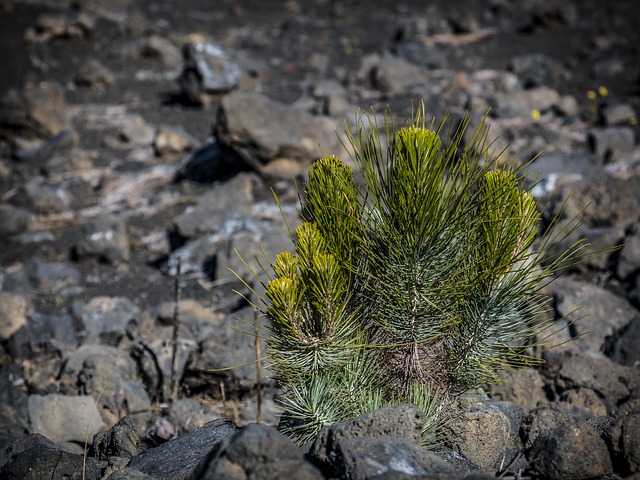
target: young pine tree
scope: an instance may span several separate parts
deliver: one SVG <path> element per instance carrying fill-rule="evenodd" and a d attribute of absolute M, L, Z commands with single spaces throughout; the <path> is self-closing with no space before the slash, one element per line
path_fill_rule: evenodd
<path fill-rule="evenodd" d="M 555 323 L 545 317 L 545 300 L 539 291 L 559 269 L 578 258 L 589 245 L 580 242 L 561 254 L 551 252 L 548 232 L 536 241 L 541 219 L 536 203 L 518 171 L 499 167 L 489 154 L 482 124 L 462 148 L 463 133 L 469 121 L 466 117 L 445 148 L 441 141 L 441 129 L 426 126 L 422 105 L 405 126 L 399 128 L 385 120 L 387 146 L 383 148 L 376 123 L 361 115 L 354 131 L 346 130 L 354 163 L 363 181 L 357 185 L 352 167 L 329 154 L 311 166 L 301 197 L 300 215 L 303 222 L 293 235 L 294 253 L 282 252 L 275 259 L 261 310 L 272 321 L 267 344 L 268 368 L 281 389 L 282 429 L 301 443 L 312 440 L 321 428 L 386 405 L 414 402 L 425 411 L 424 442 L 434 442 L 438 429 L 461 394 L 499 380 L 497 372 L 534 364 L 540 360 L 531 355 L 534 339 Z"/>

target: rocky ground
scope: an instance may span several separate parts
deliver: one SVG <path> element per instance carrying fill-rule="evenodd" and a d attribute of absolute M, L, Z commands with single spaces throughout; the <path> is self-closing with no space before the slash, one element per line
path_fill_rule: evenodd
<path fill-rule="evenodd" d="M 536 478 L 640 478 L 640 208 L 640 150 L 637 145 L 640 104 L 640 4 L 631 1 L 483 0 L 412 2 L 313 0 L 182 1 L 8 0 L 0 4 L 0 318 L 0 477 L 5 478 L 256 478 L 281 478 L 297 471 L 299 478 Z M 469 405 L 459 423 L 452 424 L 440 457 L 419 448 L 420 412 L 409 406 L 382 410 L 330 429 L 304 450 L 276 432 L 275 386 L 264 380 L 263 424 L 237 428 L 256 420 L 256 369 L 253 365 L 223 370 L 255 359 L 253 338 L 237 331 L 238 319 L 253 321 L 253 311 L 234 290 L 250 295 L 229 269 L 248 279 L 262 248 L 268 257 L 289 247 L 287 232 L 269 189 L 275 189 L 290 225 L 296 225 L 294 178 L 302 179 L 319 148 L 347 159 L 336 136 L 359 108 L 391 106 L 395 118 L 404 119 L 422 98 L 431 116 L 450 112 L 454 122 L 469 108 L 476 124 L 488 107 L 494 151 L 502 161 L 526 162 L 542 152 L 529 167 L 541 180 L 534 191 L 553 214 L 567 197 L 567 215 L 576 215 L 589 204 L 592 217 L 570 238 L 603 239 L 601 246 L 625 245 L 614 253 L 587 260 L 547 288 L 557 318 L 586 316 L 557 335 L 561 346 L 544 353 L 545 367 L 512 375 L 489 391 L 488 401 Z M 175 299 L 179 305 L 176 369 L 171 372 Z"/>

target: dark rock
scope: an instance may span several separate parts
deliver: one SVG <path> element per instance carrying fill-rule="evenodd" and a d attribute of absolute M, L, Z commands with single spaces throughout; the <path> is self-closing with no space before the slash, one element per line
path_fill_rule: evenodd
<path fill-rule="evenodd" d="M 421 447 L 424 415 L 415 405 L 399 405 L 401 406 L 388 407 L 367 413 L 355 419 L 333 425 L 322 430 L 311 447 L 310 454 L 313 459 L 328 468 L 333 465 L 338 455 L 338 450 L 340 443 L 346 440 L 358 437 L 404 437 L 411 444 Z"/>
<path fill-rule="evenodd" d="M 228 421 L 219 419 L 208 423 L 190 434 L 173 439 L 155 448 L 150 449 L 131 459 L 124 472 L 130 469 L 141 472 L 157 480 L 184 480 L 196 478 L 197 472 L 202 471 L 210 456 L 220 445 L 226 439 L 230 437 L 236 432 L 236 428 Z"/>
<path fill-rule="evenodd" d="M 91 58 L 84 62 L 80 67 L 76 75 L 75 80 L 76 85 L 83 87 L 98 88 L 105 88 L 112 87 L 116 82 L 116 75 L 101 62 L 95 58 Z"/>
<path fill-rule="evenodd" d="M 593 390 L 603 397 L 609 399 L 617 404 L 622 400 L 628 398 L 632 390 L 640 385 L 640 372 L 632 368 L 616 364 L 605 356 L 597 352 L 591 351 L 584 354 L 572 356 L 563 361 L 557 381 L 559 387 L 564 389 L 585 387 Z"/>
<path fill-rule="evenodd" d="M 550 289 L 556 299 L 556 307 L 559 318 L 566 318 L 570 321 L 577 320 L 571 327 L 573 336 L 589 333 L 576 338 L 573 343 L 576 347 L 597 351 L 601 350 L 606 338 L 625 325 L 638 314 L 637 310 L 623 298 L 618 296 L 591 283 L 572 280 L 568 278 L 561 278 L 550 284 Z"/>
<path fill-rule="evenodd" d="M 0 236 L 10 236 L 23 233 L 28 230 L 31 217 L 31 213 L 25 209 L 6 204 L 0 204 Z"/>
<path fill-rule="evenodd" d="M 585 423 L 580 423 L 573 425 L 563 425 L 540 433 L 536 438 L 527 454 L 527 458 L 535 471 L 545 478 L 563 480 L 586 479 L 605 476 L 611 474 L 613 470 L 611 459 L 606 444 L 600 437 L 597 431 Z"/>
<path fill-rule="evenodd" d="M 185 94 L 192 102 L 207 106 L 211 104 L 216 95 L 227 92 L 235 88 L 245 74 L 240 66 L 219 44 L 203 42 L 189 43 L 183 47 L 183 57 L 184 67 L 179 80 L 180 86 Z"/>
<path fill-rule="evenodd" d="M 570 414 L 573 418 L 587 420 L 593 418 L 607 416 L 607 408 L 599 396 L 593 389 L 589 388 L 580 387 L 575 389 L 569 389 L 562 392 L 559 401 L 550 403 L 551 408 L 552 407 Z"/>
<path fill-rule="evenodd" d="M 7 480 L 40 480 L 45 478 L 50 479 L 88 480 L 99 480 L 102 476 L 98 462 L 92 458 L 83 459 L 83 455 L 70 453 L 64 450 L 43 436 L 37 434 L 33 434 L 17 440 L 12 444 L 5 448 L 4 454 L 6 461 L 0 468 L 0 477 Z"/>
<path fill-rule="evenodd" d="M 569 3 L 558 0 L 540 0 L 532 2 L 531 12 L 534 25 L 549 27 L 556 26 L 574 26 L 580 18 L 576 4 Z"/>
<path fill-rule="evenodd" d="M 620 465 L 619 471 L 623 474 L 635 473 L 640 472 L 640 439 L 639 435 L 640 429 L 640 400 L 633 400 L 622 405 L 618 412 L 616 412 L 616 420 L 611 430 L 610 437 L 614 458 Z"/>
<path fill-rule="evenodd" d="M 129 260 L 130 256 L 129 240 L 126 223 L 124 217 L 110 214 L 103 214 L 94 218 L 87 219 L 82 226 L 82 233 L 74 248 L 74 252 L 78 258 L 95 257 L 110 263 L 115 263 Z"/>
<path fill-rule="evenodd" d="M 99 460 L 108 460 L 113 457 L 129 459 L 138 455 L 149 448 L 144 442 L 145 430 L 131 416 L 125 416 L 109 430 L 96 433 L 93 438 L 92 449 L 92 456 Z"/>
<path fill-rule="evenodd" d="M 455 468 L 437 455 L 424 449 L 407 438 L 392 436 L 382 436 L 368 437 L 360 437 L 342 438 L 335 442 L 331 451 L 333 461 L 331 474 L 340 478 L 355 480 L 364 480 L 374 478 L 399 478 L 393 475 L 398 473 L 408 475 L 412 478 L 458 478 Z"/>
<path fill-rule="evenodd" d="M 338 151 L 338 147 L 333 122 L 322 119 L 270 99 L 262 95 L 251 93 L 236 92 L 223 96 L 219 110 L 215 130 L 215 135 L 224 151 L 233 152 L 241 162 L 260 173 L 264 173 L 264 166 L 275 159 L 290 159 L 299 162 L 302 168 L 309 166 L 312 161 L 321 157 L 321 151 Z"/>
<path fill-rule="evenodd" d="M 82 445 L 87 438 L 91 438 L 100 430 L 104 428 L 104 423 L 99 412 L 94 398 L 90 396 L 76 396 L 53 394 L 43 396 L 37 395 L 30 395 L 28 399 L 28 410 L 32 431 L 43 435 L 56 442 L 76 442 Z"/>
<path fill-rule="evenodd" d="M 534 179 L 538 182 L 534 188 L 533 192 L 535 196 L 541 196 L 546 193 L 554 190 L 554 186 L 558 178 L 564 177 L 576 180 L 580 179 L 593 175 L 604 174 L 604 168 L 600 159 L 594 154 L 587 152 L 564 152 L 556 150 L 542 152 L 527 168 L 530 178 Z"/>
<path fill-rule="evenodd" d="M 588 136 L 588 142 L 591 149 L 596 154 L 606 163 L 615 162 L 635 148 L 635 136 L 632 127 L 607 127 L 605 128 L 594 128 L 589 131 Z"/>
<path fill-rule="evenodd" d="M 202 480 L 251 478 L 257 480 L 274 480 L 288 477 L 295 473 L 295 478 L 305 479 L 320 479 L 324 478 L 314 466 L 305 460 L 303 451 L 297 448 L 290 439 L 278 432 L 275 428 L 262 424 L 250 424 L 237 432 L 221 446 L 204 471 L 198 478 Z"/>
<path fill-rule="evenodd" d="M 187 157 L 179 169 L 176 175 L 177 180 L 187 179 L 202 183 L 209 183 L 224 180 L 241 170 L 238 166 L 227 160 L 222 154 L 218 141 L 214 138 L 210 138 Z"/>
<path fill-rule="evenodd" d="M 604 348 L 604 353 L 610 357 L 616 363 L 632 367 L 636 367 L 640 362 L 640 351 L 637 346 L 640 345 L 640 316 L 635 316 L 629 323 L 622 327 L 606 340 Z"/>

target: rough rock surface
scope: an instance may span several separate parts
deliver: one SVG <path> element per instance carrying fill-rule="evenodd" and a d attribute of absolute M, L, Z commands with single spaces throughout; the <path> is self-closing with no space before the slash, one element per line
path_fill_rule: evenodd
<path fill-rule="evenodd" d="M 283 476 L 362 478 L 569 478 L 638 476 L 640 472 L 638 341 L 640 318 L 640 150 L 638 146 L 639 2 L 530 1 L 330 2 L 303 0 L 281 2 L 117 1 L 7 0 L 0 5 L 0 245 L 0 478 L 122 478 L 279 478 Z M 561 226 L 578 214 L 586 224 L 553 242 L 561 248 L 581 239 L 602 239 L 600 248 L 622 247 L 563 270 L 565 277 L 546 287 L 551 315 L 559 320 L 556 341 L 568 343 L 550 350 L 531 349 L 547 364 L 501 375 L 505 383 L 487 387 L 485 403 L 466 405 L 438 454 L 421 449 L 418 412 L 409 405 L 379 412 L 324 430 L 312 447 L 297 448 L 268 425 L 235 428 L 254 422 L 258 413 L 255 339 L 240 331 L 253 330 L 255 293 L 261 292 L 271 258 L 290 245 L 289 230 L 297 227 L 298 188 L 310 163 L 325 153 L 349 159 L 336 134 L 353 123 L 355 111 L 391 107 L 394 120 L 403 121 L 421 99 L 438 120 L 448 111 L 454 124 L 468 108 L 475 126 L 488 109 L 490 150 L 501 164 L 526 165 L 546 223 L 559 212 Z M 263 420 L 278 425 L 277 388 L 262 370 Z M 82 473 L 86 425 L 96 432 Z"/>

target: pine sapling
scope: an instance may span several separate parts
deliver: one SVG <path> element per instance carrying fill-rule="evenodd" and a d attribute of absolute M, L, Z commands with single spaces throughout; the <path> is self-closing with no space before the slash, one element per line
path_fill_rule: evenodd
<path fill-rule="evenodd" d="M 385 119 L 387 145 L 383 147 L 375 116 L 360 115 L 354 130 L 346 130 L 352 161 L 362 180 L 359 185 L 354 178 L 354 168 L 329 154 L 312 165 L 300 196 L 301 224 L 292 236 L 293 252 L 280 252 L 271 265 L 265 295 L 257 309 L 271 320 L 267 345 L 268 368 L 281 389 L 280 402 L 283 410 L 281 429 L 302 444 L 314 438 L 321 428 L 383 406 L 404 403 L 415 403 L 425 412 L 424 443 L 436 442 L 438 429 L 463 393 L 499 380 L 499 371 L 534 365 L 540 361 L 534 348 L 550 346 L 543 333 L 557 322 L 546 317 L 546 302 L 541 290 L 559 270 L 577 260 L 591 245 L 580 241 L 561 253 L 551 248 L 554 232 L 542 232 L 540 211 L 520 169 L 499 166 L 489 152 L 483 124 L 462 146 L 467 116 L 444 147 L 441 140 L 445 123 L 426 126 L 422 104 L 402 128 Z"/>

